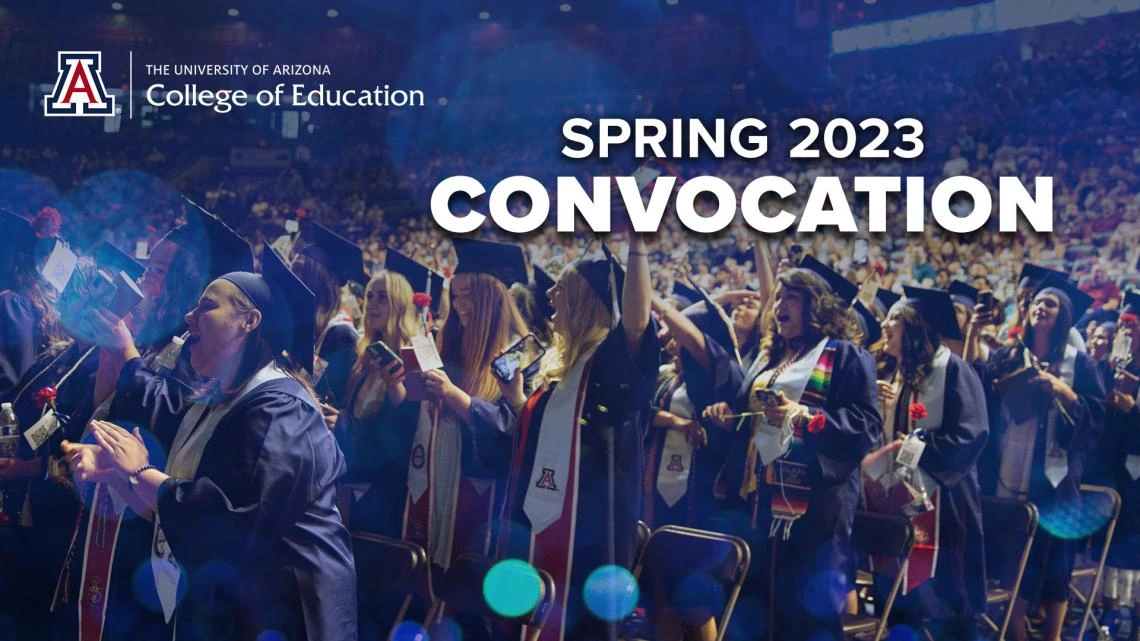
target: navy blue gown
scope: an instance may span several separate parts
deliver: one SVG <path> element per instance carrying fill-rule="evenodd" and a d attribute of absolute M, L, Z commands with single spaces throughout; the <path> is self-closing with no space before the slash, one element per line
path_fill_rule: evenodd
<path fill-rule="evenodd" d="M 288 640 L 356 639 L 355 573 L 350 538 L 335 507 L 335 484 L 346 468 L 334 437 L 299 382 L 286 378 L 264 382 L 239 401 L 222 419 L 205 447 L 194 479 L 167 479 L 159 489 L 158 514 L 174 555 L 183 566 L 185 595 L 176 612 L 177 638 L 211 640 L 232 639 L 254 641 L 272 629 Z M 126 363 L 118 384 L 116 406 L 135 406 L 137 423 L 182 403 L 166 380 L 144 367 L 139 359 Z"/>

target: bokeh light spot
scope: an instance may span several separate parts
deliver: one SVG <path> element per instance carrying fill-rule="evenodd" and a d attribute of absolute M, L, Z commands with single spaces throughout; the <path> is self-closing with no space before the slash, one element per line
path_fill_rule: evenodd
<path fill-rule="evenodd" d="M 537 571 L 529 564 L 519 559 L 509 559 L 500 562 L 493 566 L 484 579 L 483 587 L 484 597 L 489 607 L 498 614 L 505 617 L 519 617 L 533 610 L 538 603 L 541 596 L 542 586 Z"/>
<path fill-rule="evenodd" d="M 597 617 L 606 621 L 619 621 L 628 616 L 636 607 L 639 596 L 639 590 L 636 579 L 627 569 L 614 565 L 605 565 L 594 570 L 588 577 L 584 586 L 584 598 L 587 608 Z"/>
<path fill-rule="evenodd" d="M 404 621 L 397 625 L 393 631 L 391 637 L 392 641 L 429 641 L 429 636 L 426 630 L 420 624 L 410 621 Z"/>

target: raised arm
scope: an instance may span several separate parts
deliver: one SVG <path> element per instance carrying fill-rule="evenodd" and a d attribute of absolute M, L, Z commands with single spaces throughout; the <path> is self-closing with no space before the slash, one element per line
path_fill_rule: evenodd
<path fill-rule="evenodd" d="M 621 320 L 631 354 L 637 354 L 650 319 L 650 300 L 652 289 L 650 281 L 647 250 L 643 238 L 631 230 L 629 234 L 629 245 L 622 303 L 622 316 Z"/>

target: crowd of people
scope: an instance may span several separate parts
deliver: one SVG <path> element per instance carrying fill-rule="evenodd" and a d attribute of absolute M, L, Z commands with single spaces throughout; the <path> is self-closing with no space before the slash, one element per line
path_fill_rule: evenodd
<path fill-rule="evenodd" d="M 776 148 L 759 162 L 677 163 L 678 178 L 713 172 L 738 187 L 759 175 L 782 175 L 799 186 L 819 175 L 971 175 L 994 189 L 999 176 L 1054 177 L 1055 233 L 905 234 L 899 202 L 888 204 L 889 234 L 755 236 L 741 227 L 698 241 L 670 221 L 655 235 L 534 233 L 515 245 L 489 232 L 477 240 L 446 237 L 416 205 L 445 174 L 497 172 L 557 174 L 554 149 L 494 147 L 394 162 L 390 145 L 367 142 L 325 147 L 309 140 L 292 146 L 293 166 L 269 178 L 216 167 L 185 188 L 193 203 L 161 179 L 209 144 L 210 123 L 196 123 L 194 136 L 134 132 L 129 146 L 99 154 L 28 143 L 0 147 L 6 211 L 0 212 L 0 401 L 10 403 L 20 432 L 0 461 L 0 559 L 10 580 L 0 584 L 0 626 L 22 639 L 344 639 L 386 636 L 362 623 L 350 529 L 408 541 L 424 548 L 436 578 L 466 554 L 521 559 L 550 574 L 558 587 L 543 639 L 610 639 L 624 622 L 597 616 L 584 599 L 586 579 L 599 566 L 634 567 L 639 526 L 681 525 L 739 536 L 754 558 L 734 620 L 716 620 L 719 592 L 698 581 L 671 595 L 643 586 L 654 639 L 733 639 L 839 639 L 856 572 L 869 564 L 850 544 L 857 509 L 905 516 L 930 545 L 916 552 L 891 621 L 944 639 L 973 639 L 990 577 L 1012 589 L 1017 552 L 988 544 L 980 509 L 985 496 L 1034 503 L 1042 515 L 1009 635 L 1020 641 L 1032 632 L 1059 641 L 1066 621 L 1070 579 L 1081 541 L 1048 524 L 1078 509 L 1082 482 L 1113 486 L 1124 500 L 1100 604 L 1109 623 L 1131 611 L 1131 638 L 1140 639 L 1140 450 L 1136 384 L 1140 371 L 1140 192 L 1136 170 L 1134 98 L 1111 75 L 1128 66 L 1137 38 L 1109 38 L 1087 51 L 997 56 L 972 84 L 928 68 L 854 78 L 843 95 L 821 95 L 809 107 L 764 114 L 774 131 L 799 114 L 824 118 L 839 111 L 918 116 L 925 121 L 927 153 L 905 166 L 854 161 L 793 164 Z M 79 266 L 62 287 L 46 267 L 63 238 L 84 239 Z M 464 619 L 465 638 L 500 638 L 498 627 Z M 763 207 L 803 208 L 795 198 Z"/>

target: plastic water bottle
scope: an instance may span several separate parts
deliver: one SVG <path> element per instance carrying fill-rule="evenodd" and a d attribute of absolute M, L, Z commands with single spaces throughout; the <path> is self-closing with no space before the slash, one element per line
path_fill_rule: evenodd
<path fill-rule="evenodd" d="M 177 365 L 185 339 L 180 336 L 174 336 L 169 344 L 163 349 L 158 358 L 156 364 L 159 369 L 169 371 L 174 370 Z"/>
<path fill-rule="evenodd" d="M 19 425 L 11 403 L 3 403 L 0 407 L 0 458 L 14 458 L 18 456 L 19 449 L 20 433 Z"/>

